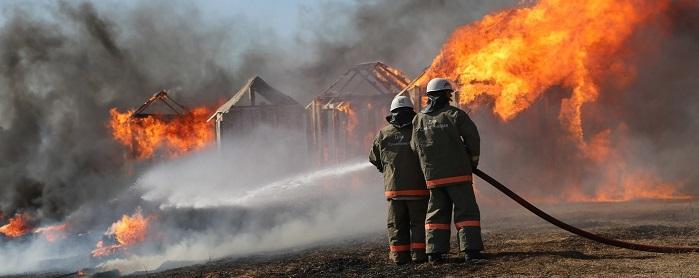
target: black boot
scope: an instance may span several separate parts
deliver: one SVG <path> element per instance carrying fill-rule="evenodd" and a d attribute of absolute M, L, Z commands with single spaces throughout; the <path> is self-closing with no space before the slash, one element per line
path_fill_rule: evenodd
<path fill-rule="evenodd" d="M 391 251 L 390 256 L 391 261 L 397 265 L 403 265 L 408 263 L 411 261 L 411 257 L 410 252 L 392 252 Z"/>
<path fill-rule="evenodd" d="M 412 259 L 413 263 L 424 263 L 426 260 L 427 262 L 427 255 L 426 255 L 424 250 L 416 250 L 412 251 Z"/>
<path fill-rule="evenodd" d="M 465 252 L 465 262 L 468 263 L 478 263 L 487 260 L 487 256 L 486 255 L 479 251 L 468 251 L 470 252 Z"/>
<path fill-rule="evenodd" d="M 446 257 L 444 254 L 438 253 L 434 253 L 432 254 L 428 254 L 428 261 L 431 263 L 442 263 L 446 262 Z"/>

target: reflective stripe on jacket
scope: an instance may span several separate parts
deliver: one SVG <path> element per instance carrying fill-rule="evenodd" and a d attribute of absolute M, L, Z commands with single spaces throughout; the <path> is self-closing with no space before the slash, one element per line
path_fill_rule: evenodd
<path fill-rule="evenodd" d="M 412 135 L 412 130 L 410 127 L 398 128 L 392 125 L 388 125 L 380 130 L 374 140 L 372 148 L 369 155 L 369 161 L 380 169 L 383 169 L 385 192 L 386 198 L 429 196 L 418 158 L 409 145 Z"/>

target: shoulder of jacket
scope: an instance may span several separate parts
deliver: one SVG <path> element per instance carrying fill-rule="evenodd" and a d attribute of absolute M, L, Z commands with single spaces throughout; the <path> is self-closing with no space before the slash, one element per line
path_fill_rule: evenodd
<path fill-rule="evenodd" d="M 396 131 L 396 129 L 393 125 L 389 124 L 389 125 L 384 126 L 379 132 L 380 135 L 385 137 L 386 134 L 388 134 L 392 133 Z"/>
<path fill-rule="evenodd" d="M 449 107 L 445 112 L 449 115 L 455 117 L 463 117 L 468 115 L 466 112 L 458 108 L 453 106 L 449 106 Z"/>

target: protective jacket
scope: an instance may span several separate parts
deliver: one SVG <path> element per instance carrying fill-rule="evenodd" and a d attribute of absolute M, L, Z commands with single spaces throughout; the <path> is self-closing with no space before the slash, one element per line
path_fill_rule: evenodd
<path fill-rule="evenodd" d="M 480 153 L 480 140 L 477 128 L 467 113 L 453 106 L 448 105 L 428 113 L 418 113 L 413 120 L 413 128 L 411 146 L 418 155 L 428 188 L 432 188 L 445 185 L 472 181 L 472 173 L 473 161 L 477 161 Z"/>
<path fill-rule="evenodd" d="M 385 195 L 388 198 L 409 197 L 428 197 L 429 193 L 426 188 L 424 178 L 420 166 L 418 158 L 412 150 L 410 144 L 412 130 L 410 127 L 398 128 L 391 124 L 381 129 L 375 138 L 373 144 L 369 157 L 370 162 L 374 165 L 383 173 L 384 177 Z"/>

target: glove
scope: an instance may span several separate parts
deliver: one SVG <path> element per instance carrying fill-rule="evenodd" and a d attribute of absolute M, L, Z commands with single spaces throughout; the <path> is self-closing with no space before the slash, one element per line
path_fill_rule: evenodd
<path fill-rule="evenodd" d="M 479 156 L 472 156 L 472 167 L 473 169 L 477 169 L 479 162 Z"/>
<path fill-rule="evenodd" d="M 375 165 L 375 166 L 380 173 L 383 173 L 384 172 L 383 165 L 379 164 L 377 165 Z"/>
<path fill-rule="evenodd" d="M 381 161 L 374 161 L 370 159 L 370 163 L 375 166 L 380 173 L 383 173 L 383 166 Z"/>

